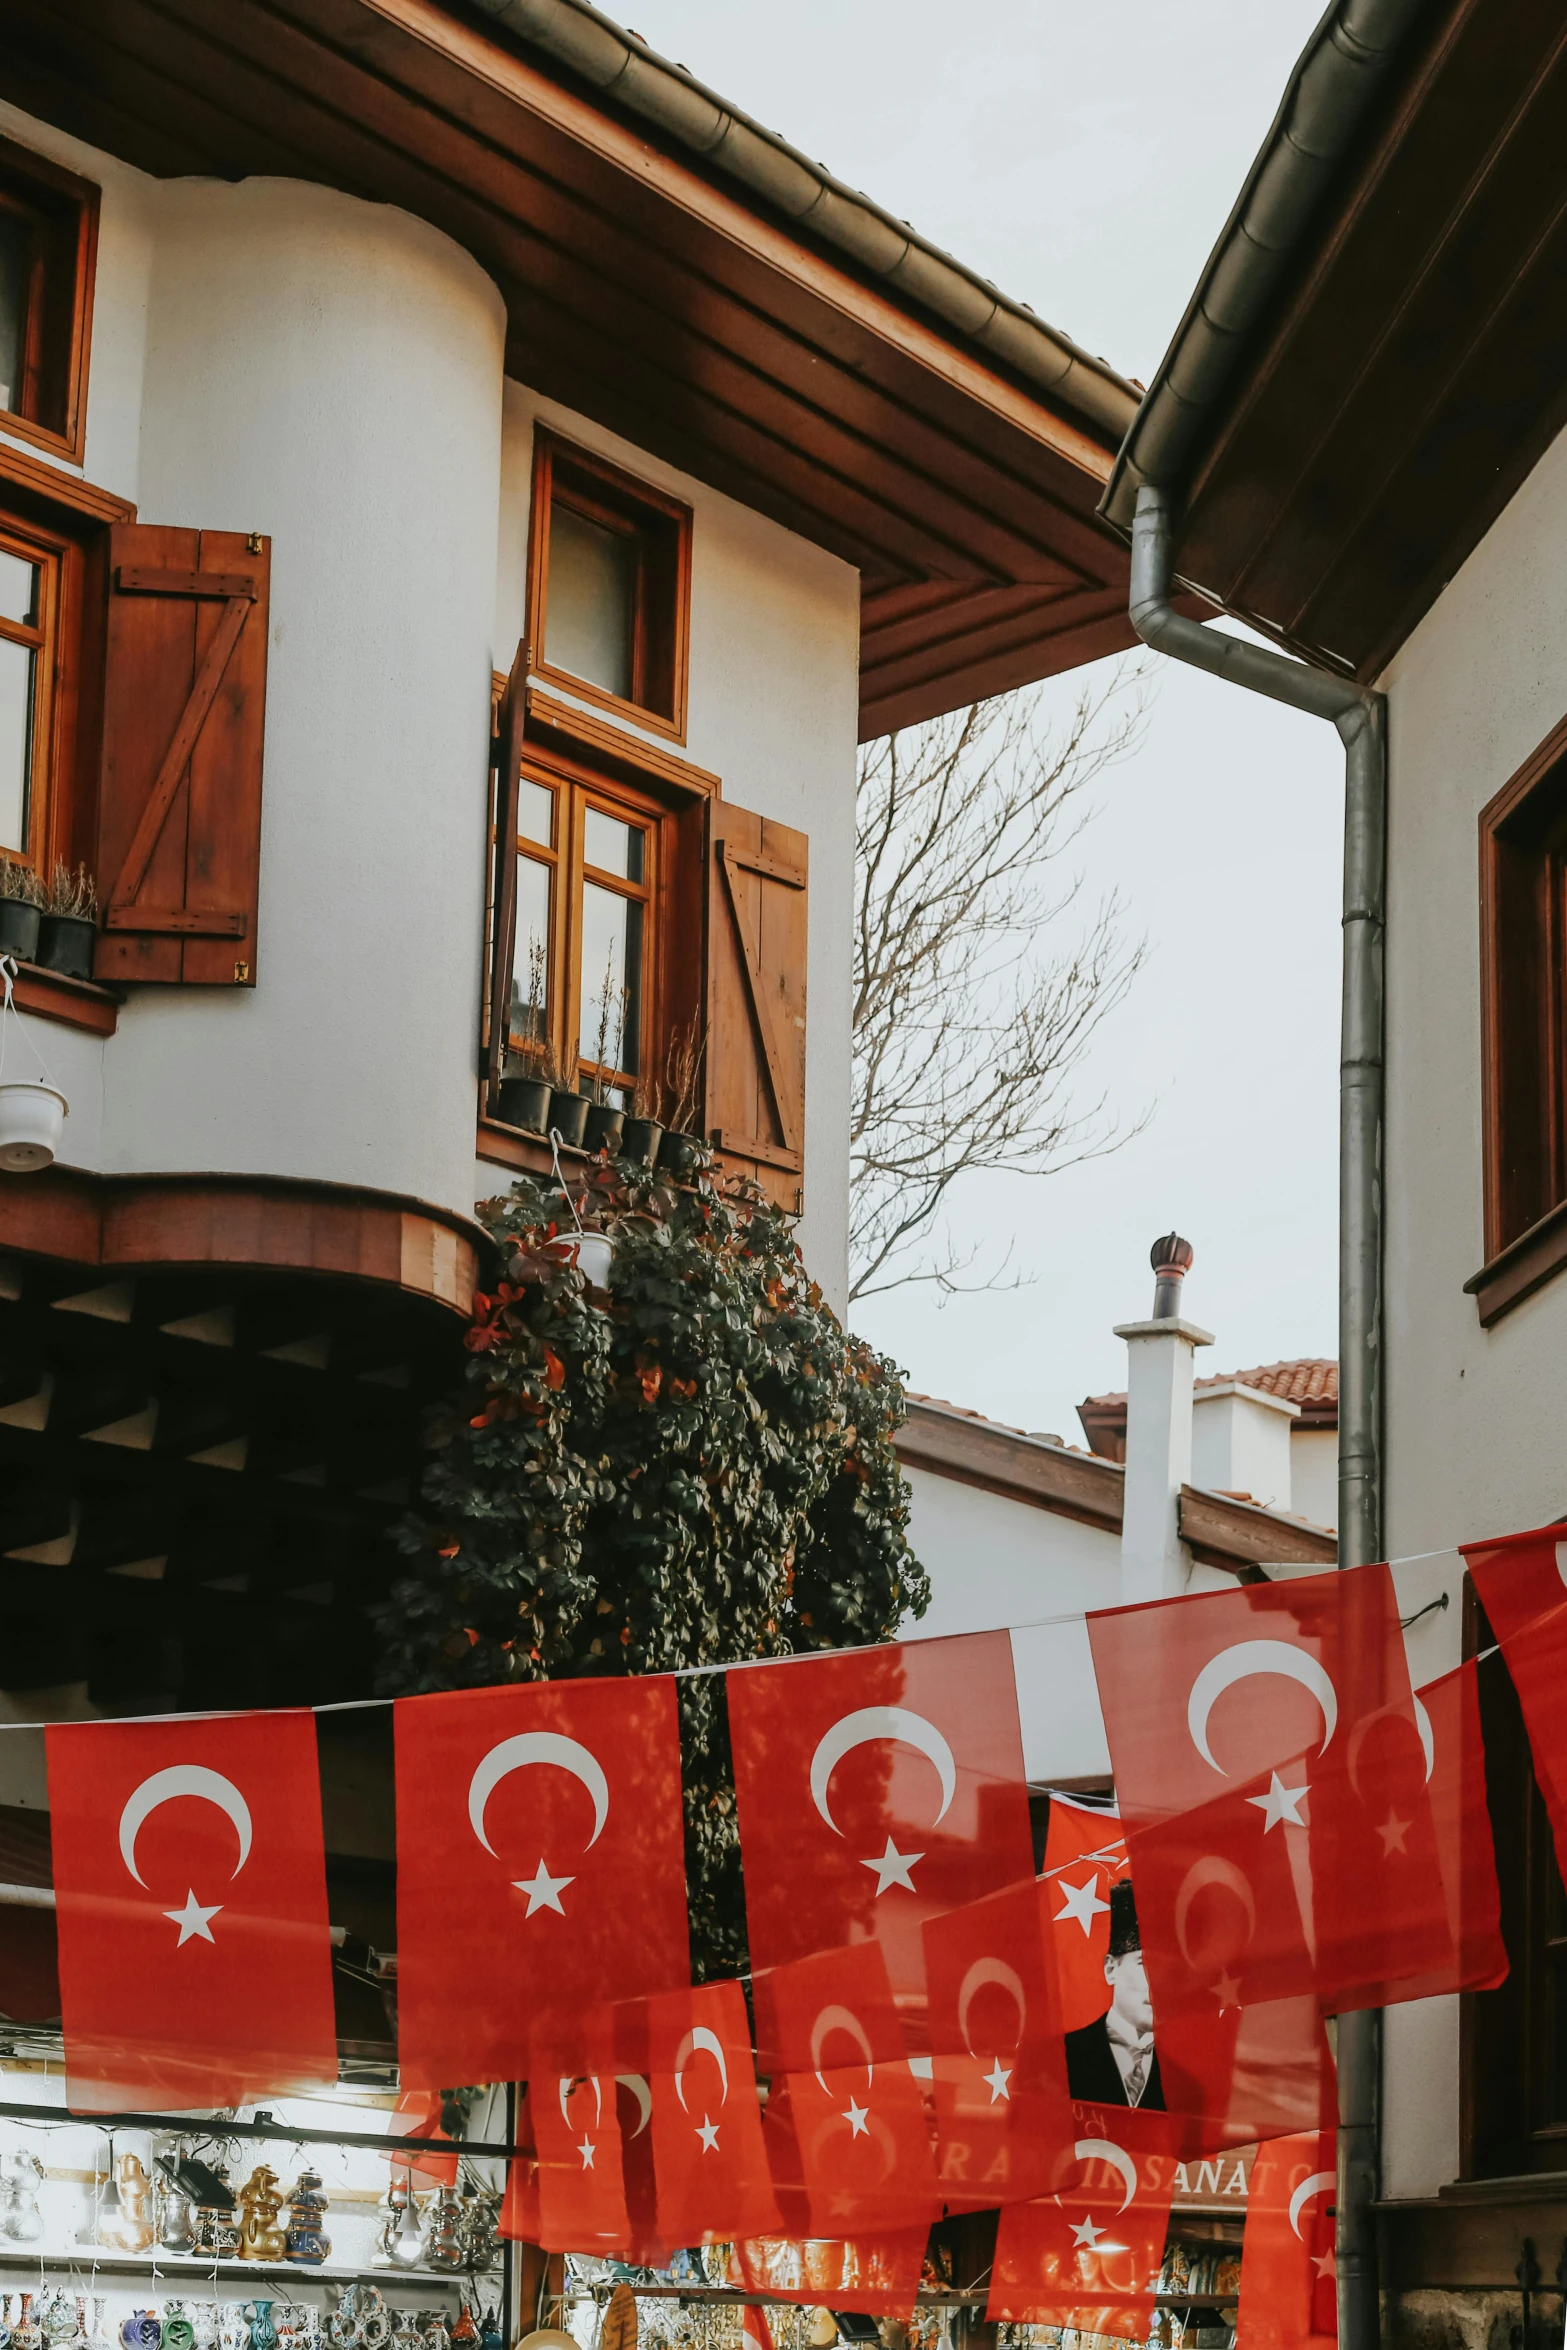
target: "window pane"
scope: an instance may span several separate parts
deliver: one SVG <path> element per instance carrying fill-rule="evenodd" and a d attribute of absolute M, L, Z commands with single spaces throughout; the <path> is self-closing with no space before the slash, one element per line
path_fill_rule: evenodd
<path fill-rule="evenodd" d="M 519 782 L 518 831 L 520 837 L 548 846 L 553 844 L 553 814 L 556 793 L 524 778 Z"/>
<path fill-rule="evenodd" d="M 512 1041 L 543 1043 L 548 1036 L 548 953 L 551 869 L 528 857 L 517 858 L 516 920 L 511 991 L 510 1032 Z"/>
<path fill-rule="evenodd" d="M 0 409 L 15 411 L 22 397 L 27 303 L 31 256 L 31 237 L 27 226 L 17 218 L 0 213 Z"/>
<path fill-rule="evenodd" d="M 0 617 L 19 623 L 36 625 L 38 616 L 38 595 L 40 567 L 0 548 Z"/>
<path fill-rule="evenodd" d="M 583 886 L 580 1049 L 582 1059 L 636 1073 L 642 973 L 643 907 L 587 881 Z"/>
<path fill-rule="evenodd" d="M 643 881 L 645 834 L 641 828 L 624 823 L 590 807 L 585 812 L 584 855 L 587 865 L 635 882 Z"/>
<path fill-rule="evenodd" d="M 636 543 L 630 536 L 597 525 L 556 500 L 551 506 L 545 661 L 624 699 L 631 695 Z"/>
<path fill-rule="evenodd" d="M 36 655 L 31 649 L 0 638 L 0 848 L 25 852 L 27 845 L 32 732 L 32 709 Z"/>

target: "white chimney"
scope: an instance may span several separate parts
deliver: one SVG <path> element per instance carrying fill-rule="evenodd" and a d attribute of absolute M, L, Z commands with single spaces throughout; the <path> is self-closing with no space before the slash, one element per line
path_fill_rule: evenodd
<path fill-rule="evenodd" d="M 1285 1511 L 1291 1510 L 1291 1423 L 1301 1415 L 1299 1405 L 1232 1380 L 1200 1390 L 1194 1400 L 1191 1483 L 1207 1490 L 1245 1495 L 1260 1505 Z"/>
<path fill-rule="evenodd" d="M 1194 1257 L 1190 1244 L 1173 1233 L 1156 1242 L 1149 1256 L 1157 1278 L 1151 1319 L 1116 1327 L 1115 1334 L 1127 1342 L 1128 1362 L 1125 1478 L 1121 1556 L 1121 1597 L 1126 1604 L 1182 1593 L 1187 1587 L 1191 1561 L 1177 1529 L 1180 1487 L 1192 1481 L 1193 1358 L 1196 1347 L 1213 1344 L 1212 1334 L 1180 1317 L 1182 1281 Z"/>

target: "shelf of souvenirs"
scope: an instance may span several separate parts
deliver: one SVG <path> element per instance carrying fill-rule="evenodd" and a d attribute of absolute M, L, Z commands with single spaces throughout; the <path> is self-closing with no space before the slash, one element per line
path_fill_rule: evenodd
<path fill-rule="evenodd" d="M 388 2265 L 365 2269 L 331 2263 L 308 2265 L 286 2261 L 268 2262 L 160 2250 L 139 2255 L 108 2252 L 88 2243 L 59 2253 L 0 2242 L 0 2271 L 8 2275 L 69 2275 L 85 2290 L 91 2278 L 139 2278 L 187 2294 L 207 2284 L 373 2286 L 384 2293 L 409 2285 L 438 2286 L 496 2297 L 500 2290 L 504 2262 L 471 2271 Z"/>

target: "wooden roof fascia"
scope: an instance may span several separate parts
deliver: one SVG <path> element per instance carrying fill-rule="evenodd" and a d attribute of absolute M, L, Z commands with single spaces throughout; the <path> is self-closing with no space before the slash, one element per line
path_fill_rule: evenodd
<path fill-rule="evenodd" d="M 1120 1536 L 1125 1476 L 1118 1466 L 911 1399 L 908 1418 L 894 1438 L 900 1461 L 1078 1520 Z"/>
<path fill-rule="evenodd" d="M 935 710 L 1009 691 L 1134 647 L 1137 641 L 1127 613 L 1125 591 L 1114 585 L 1091 594 L 1027 601 L 1009 624 L 987 623 L 972 630 L 952 625 L 928 646 L 912 648 L 899 660 L 888 657 L 875 624 L 862 636 L 861 683 L 861 740 L 922 720 Z M 973 600 L 987 606 L 1004 592 L 981 587 L 972 591 Z M 1040 636 L 1038 624 L 1045 610 L 1053 616 L 1048 634 Z"/>
<path fill-rule="evenodd" d="M 1268 1564 L 1335 1566 L 1338 1555 L 1337 1537 L 1330 1531 L 1261 1506 L 1182 1484 L 1177 1504 L 1180 1538 L 1196 1551 L 1214 1555 L 1227 1569 L 1231 1561 Z"/>

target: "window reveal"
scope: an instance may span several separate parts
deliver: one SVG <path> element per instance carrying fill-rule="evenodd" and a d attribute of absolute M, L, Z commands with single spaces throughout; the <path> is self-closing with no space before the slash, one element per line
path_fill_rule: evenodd
<path fill-rule="evenodd" d="M 22 146 L 0 139 L 0 405 L 5 429 L 79 459 L 82 447 L 99 190 Z"/>
<path fill-rule="evenodd" d="M 50 754 L 49 693 L 53 673 L 58 602 L 58 557 L 0 529 L 0 849 L 17 859 L 42 866 L 47 812 Z"/>

